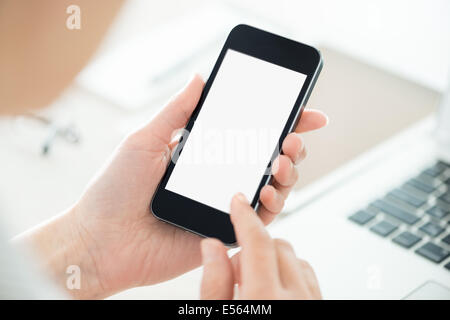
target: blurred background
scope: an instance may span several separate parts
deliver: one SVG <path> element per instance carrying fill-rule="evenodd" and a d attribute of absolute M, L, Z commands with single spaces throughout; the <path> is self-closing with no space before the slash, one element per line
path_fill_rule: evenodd
<path fill-rule="evenodd" d="M 308 106 L 324 110 L 330 116 L 330 124 L 326 129 L 306 135 L 309 156 L 300 167 L 300 181 L 292 198 L 301 202 L 303 190 L 385 140 L 429 115 L 436 109 L 442 92 L 446 87 L 450 62 L 450 2 L 446 0 L 359 1 L 355 0 L 328 1 L 282 0 L 168 0 L 164 1 L 128 0 L 95 56 L 67 90 L 45 110 L 27 117 L 21 116 L 0 119 L 0 212 L 13 236 L 62 211 L 76 201 L 89 181 L 126 133 L 152 117 L 172 94 L 179 90 L 194 72 L 199 72 L 206 79 L 228 32 L 238 23 L 246 23 L 318 47 L 324 56 L 324 68 Z M 161 285 L 130 290 L 117 296 L 123 298 L 197 298 L 197 282 L 191 282 L 197 275 L 188 275 Z"/>

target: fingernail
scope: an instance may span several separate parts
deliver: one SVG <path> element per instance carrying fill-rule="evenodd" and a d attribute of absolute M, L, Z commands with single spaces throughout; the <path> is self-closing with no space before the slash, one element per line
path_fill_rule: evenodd
<path fill-rule="evenodd" d="M 172 158 L 172 153 L 169 147 L 169 146 L 166 145 L 166 147 L 163 153 L 163 159 L 162 159 L 165 164 Z"/>
<path fill-rule="evenodd" d="M 180 94 L 187 89 L 195 78 L 196 78 L 197 74 L 198 73 L 194 73 L 192 74 L 191 74 L 187 81 L 186 81 L 184 85 L 178 93 L 179 94 Z"/>
<path fill-rule="evenodd" d="M 194 80 L 197 75 L 197 73 L 193 72 L 195 73 L 191 73 L 189 77 L 187 82 L 185 83 L 188 84 Z"/>
<path fill-rule="evenodd" d="M 278 157 L 273 161 L 272 168 L 272 174 L 274 175 L 278 172 L 279 168 L 279 157 Z"/>
<path fill-rule="evenodd" d="M 327 114 L 323 113 L 326 118 L 326 122 L 325 126 L 327 126 L 329 123 L 329 118 Z"/>
<path fill-rule="evenodd" d="M 216 259 L 217 251 L 217 249 L 214 243 L 213 243 L 207 239 L 201 242 L 201 247 L 203 264 L 213 261 Z"/>
<path fill-rule="evenodd" d="M 202 79 L 202 76 L 199 74 L 201 73 L 195 72 L 193 73 L 192 73 L 187 84 L 191 83 L 192 81 L 198 77 L 198 78 Z"/>
<path fill-rule="evenodd" d="M 237 193 L 236 196 L 236 197 L 239 201 L 243 203 L 248 204 L 248 201 L 245 196 L 241 193 Z"/>
<path fill-rule="evenodd" d="M 305 147 L 305 142 L 303 138 L 300 134 L 297 134 L 298 137 L 301 141 L 301 147 L 297 153 L 296 158 L 294 164 L 294 165 L 298 165 L 304 158 L 303 155 Z"/>

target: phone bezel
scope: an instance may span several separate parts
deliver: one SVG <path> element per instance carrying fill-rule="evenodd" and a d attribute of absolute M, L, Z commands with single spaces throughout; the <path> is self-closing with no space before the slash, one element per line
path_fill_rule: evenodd
<path fill-rule="evenodd" d="M 201 109 L 228 49 L 234 50 L 283 67 L 302 73 L 307 76 L 284 128 L 280 136 L 278 145 L 275 149 L 273 155 L 268 164 L 270 168 L 273 159 L 281 152 L 281 145 L 287 135 L 295 129 L 322 67 L 322 60 L 320 52 L 313 47 L 244 24 L 240 24 L 233 28 L 228 36 L 216 62 L 206 83 L 198 103 L 190 119 L 185 127 L 186 132 L 190 132 Z M 204 237 L 215 237 L 227 245 L 232 246 L 236 244 L 236 238 L 229 214 L 173 192 L 165 188 L 176 163 L 170 161 L 150 204 L 150 210 L 155 217 L 159 219 Z M 252 207 L 257 210 L 259 202 L 259 194 L 262 187 L 271 182 L 271 175 L 264 175 L 251 202 Z M 184 144 L 188 138 L 182 136 L 179 144 L 174 152 L 181 154 Z"/>

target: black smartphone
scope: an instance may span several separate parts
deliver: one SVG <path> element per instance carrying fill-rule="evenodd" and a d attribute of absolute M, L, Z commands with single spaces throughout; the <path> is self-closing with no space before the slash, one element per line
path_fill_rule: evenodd
<path fill-rule="evenodd" d="M 232 196 L 238 192 L 243 193 L 256 211 L 259 203 L 259 194 L 262 187 L 271 182 L 271 168 L 273 161 L 281 151 L 281 146 L 285 137 L 295 129 L 322 67 L 321 53 L 313 47 L 246 25 L 238 25 L 230 32 L 204 88 L 198 104 L 185 128 L 166 171 L 152 200 L 150 208 L 155 217 L 202 236 L 216 238 L 231 246 L 236 244 L 236 239 L 229 215 L 229 209 Z"/>

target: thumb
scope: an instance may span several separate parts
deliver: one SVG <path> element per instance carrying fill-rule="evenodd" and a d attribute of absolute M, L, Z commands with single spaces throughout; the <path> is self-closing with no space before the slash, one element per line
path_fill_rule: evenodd
<path fill-rule="evenodd" d="M 213 239 L 206 239 L 201 241 L 201 246 L 203 266 L 204 266 L 200 297 L 202 299 L 215 299 L 220 300 L 233 298 L 234 287 L 233 270 L 231 263 L 227 255 L 227 251 L 223 244 L 219 240 Z"/>
<path fill-rule="evenodd" d="M 171 142 L 172 136 L 176 130 L 184 127 L 189 119 L 199 100 L 205 83 L 197 73 L 180 92 L 172 98 L 170 102 L 146 125 L 139 131 L 146 136 L 153 136 L 158 137 L 164 145 L 168 145 Z"/>

